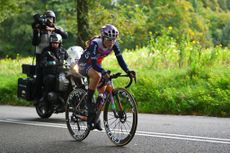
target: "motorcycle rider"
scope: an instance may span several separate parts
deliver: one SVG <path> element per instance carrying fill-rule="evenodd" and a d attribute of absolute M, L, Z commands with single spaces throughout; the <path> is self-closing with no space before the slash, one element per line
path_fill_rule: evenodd
<path fill-rule="evenodd" d="M 33 34 L 32 43 L 35 47 L 36 61 L 36 75 L 35 88 L 33 92 L 33 97 L 35 97 L 35 101 L 36 100 L 40 99 L 42 93 L 39 91 L 41 91 L 42 81 L 42 71 L 40 67 L 38 66 L 40 61 L 42 52 L 44 49 L 44 48 L 49 46 L 49 38 L 52 33 L 56 33 L 61 35 L 63 39 L 66 39 L 68 37 L 67 32 L 65 32 L 62 28 L 55 25 L 56 17 L 55 13 L 51 10 L 47 10 L 41 17 L 39 14 L 34 15 L 34 21 L 32 24 Z"/>
<path fill-rule="evenodd" d="M 52 91 L 54 91 L 56 84 L 56 80 L 58 73 L 58 68 L 63 67 L 64 61 L 67 60 L 68 56 L 67 52 L 66 51 L 62 46 L 62 38 L 60 34 L 59 34 L 54 33 L 50 35 L 50 43 L 49 47 L 46 47 L 43 51 L 39 65 L 42 69 L 43 73 L 43 80 L 44 88 L 43 97 L 39 100 L 46 102 L 48 99 L 48 93 Z"/>
<path fill-rule="evenodd" d="M 79 67 L 79 72 L 83 75 L 89 77 L 88 97 L 87 98 L 88 114 L 87 125 L 90 130 L 96 129 L 101 130 L 102 130 L 100 123 L 100 120 L 95 121 L 96 115 L 96 107 L 94 103 L 92 103 L 92 99 L 95 91 L 102 77 L 109 77 L 109 74 L 103 69 L 101 65 L 103 58 L 107 56 L 113 51 L 115 52 L 115 55 L 121 68 L 129 75 L 132 77 L 136 76 L 134 71 L 130 71 L 122 56 L 117 40 L 119 33 L 116 27 L 110 24 L 105 24 L 101 29 L 101 34 L 99 37 L 95 37 L 88 41 L 88 46 L 84 53 L 81 56 L 78 63 Z M 99 101 L 103 96 L 104 90 L 105 92 L 105 86 L 99 89 L 98 88 L 99 94 L 97 101 Z"/>

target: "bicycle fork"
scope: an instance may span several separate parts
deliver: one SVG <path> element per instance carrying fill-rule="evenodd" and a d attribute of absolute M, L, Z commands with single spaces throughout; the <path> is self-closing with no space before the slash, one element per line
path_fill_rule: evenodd
<path fill-rule="evenodd" d="M 111 92 L 113 93 L 110 93 L 109 97 L 110 95 L 110 101 L 112 106 L 112 110 L 114 114 L 115 118 L 120 118 L 121 116 L 120 117 L 120 112 L 122 112 L 123 108 L 123 107 L 120 100 L 119 96 L 114 95 L 116 96 L 113 95 L 116 93 Z M 115 96 L 118 104 L 118 112 L 116 109 L 115 100 L 114 102 L 114 98 Z"/>

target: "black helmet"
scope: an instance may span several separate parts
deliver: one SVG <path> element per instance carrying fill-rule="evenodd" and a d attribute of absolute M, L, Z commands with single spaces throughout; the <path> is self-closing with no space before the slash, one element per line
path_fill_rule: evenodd
<path fill-rule="evenodd" d="M 52 17 L 54 19 L 54 23 L 55 23 L 55 19 L 56 17 L 55 13 L 51 10 L 48 10 L 43 14 L 47 17 Z"/>
<path fill-rule="evenodd" d="M 54 33 L 50 35 L 50 39 L 49 42 L 51 43 L 55 42 L 62 43 L 62 36 L 60 34 Z"/>

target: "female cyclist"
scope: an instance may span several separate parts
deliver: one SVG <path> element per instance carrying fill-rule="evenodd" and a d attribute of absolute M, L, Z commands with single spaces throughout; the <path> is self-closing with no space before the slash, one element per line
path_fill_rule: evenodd
<path fill-rule="evenodd" d="M 101 29 L 101 35 L 97 37 L 92 38 L 88 43 L 87 49 L 85 51 L 82 55 L 78 62 L 79 68 L 79 72 L 83 75 L 88 77 L 89 79 L 89 84 L 87 101 L 88 113 L 87 125 L 90 130 L 96 129 L 101 130 L 102 130 L 100 122 L 100 120 L 95 121 L 96 113 L 96 104 L 92 103 L 93 96 L 96 89 L 102 77 L 109 77 L 109 74 L 103 69 L 101 65 L 103 58 L 107 56 L 108 56 L 113 50 L 120 66 L 130 77 L 134 77 L 135 76 L 135 72 L 128 69 L 128 67 L 123 58 L 118 44 L 116 40 L 119 34 L 119 32 L 116 27 L 110 24 L 105 24 Z M 98 99 L 102 97 L 105 90 L 105 87 L 100 87 L 102 88 L 98 89 L 99 94 Z"/>

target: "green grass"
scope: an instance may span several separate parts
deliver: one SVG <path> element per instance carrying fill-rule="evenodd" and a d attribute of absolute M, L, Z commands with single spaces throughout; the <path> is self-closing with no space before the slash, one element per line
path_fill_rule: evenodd
<path fill-rule="evenodd" d="M 18 57 L 17 59 L 13 59 L 9 58 L 1 59 L 0 62 L 0 104 L 20 105 L 31 105 L 31 103 L 17 98 L 17 82 L 19 77 L 26 77 L 25 75 L 20 72 L 22 72 L 21 68 L 21 64 L 24 63 L 32 63 L 32 58 L 20 58 Z"/>

